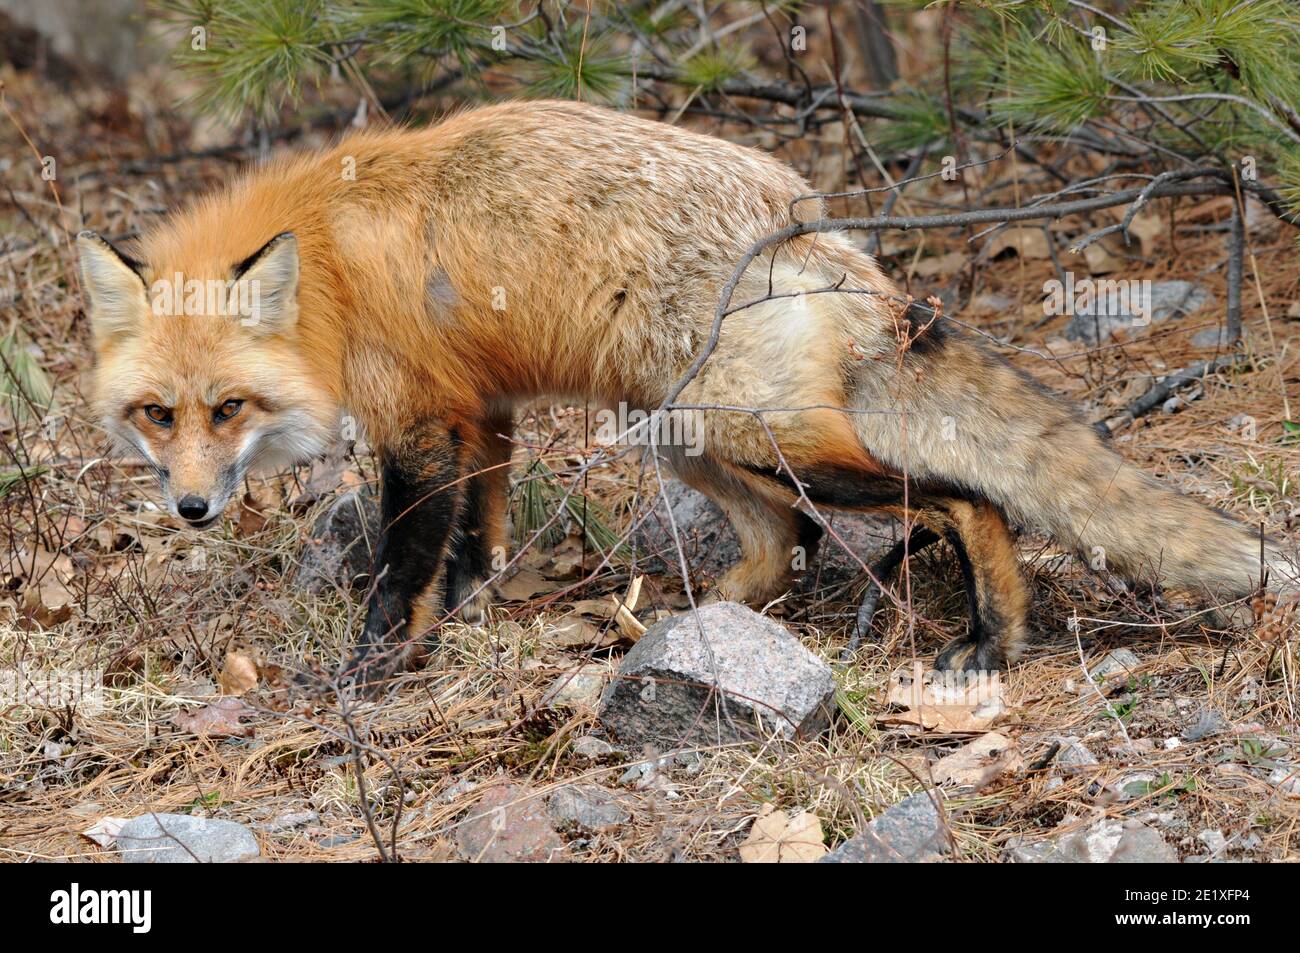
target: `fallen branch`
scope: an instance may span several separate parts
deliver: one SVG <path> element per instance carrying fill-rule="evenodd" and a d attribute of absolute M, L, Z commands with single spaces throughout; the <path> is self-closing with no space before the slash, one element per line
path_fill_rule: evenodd
<path fill-rule="evenodd" d="M 1117 429 L 1148 413 L 1169 398 L 1175 390 L 1202 380 L 1208 376 L 1238 364 L 1244 360 L 1244 354 L 1224 355 L 1211 361 L 1199 361 L 1163 377 L 1143 394 L 1128 405 L 1124 412 L 1112 418 L 1095 422 L 1093 426 L 1104 435 L 1110 435 Z"/>

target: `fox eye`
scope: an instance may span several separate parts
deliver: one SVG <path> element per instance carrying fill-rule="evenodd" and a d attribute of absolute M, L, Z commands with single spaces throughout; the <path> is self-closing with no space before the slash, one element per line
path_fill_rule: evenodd
<path fill-rule="evenodd" d="M 238 414 L 244 402 L 243 400 L 235 399 L 231 399 L 226 401 L 214 410 L 213 415 L 214 421 L 218 422 L 222 422 L 229 419 Z"/>
<path fill-rule="evenodd" d="M 173 413 L 171 409 L 154 404 L 144 406 L 143 410 L 146 416 L 150 421 L 160 426 L 166 427 L 171 425 L 173 421 Z"/>

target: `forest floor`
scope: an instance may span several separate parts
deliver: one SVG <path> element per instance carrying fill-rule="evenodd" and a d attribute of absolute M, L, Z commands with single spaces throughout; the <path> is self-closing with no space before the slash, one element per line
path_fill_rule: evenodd
<path fill-rule="evenodd" d="M 816 571 L 772 612 L 834 670 L 839 711 L 828 732 L 814 739 L 692 749 L 664 759 L 660 752 L 623 749 L 603 732 L 588 694 L 552 702 L 547 690 L 578 670 L 611 676 L 630 641 L 599 607 L 638 576 L 624 560 L 588 574 L 599 561 L 575 536 L 529 556 L 482 628 L 449 623 L 429 661 L 380 701 L 347 709 L 284 702 L 284 673 L 310 655 L 327 668 L 345 657 L 362 615 L 356 593 L 305 593 L 290 583 L 315 515 L 375 476 L 368 452 L 254 481 L 218 527 L 199 538 L 161 510 L 153 475 L 135 461 L 110 455 L 83 398 L 91 357 L 69 236 L 84 226 L 127 240 L 152 218 L 237 167 L 147 95 L 57 94 L 27 74 L 7 73 L 0 145 L 0 333 L 19 332 L 6 353 L 31 388 L 50 384 L 52 411 L 38 416 L 17 400 L 4 409 L 5 440 L 27 473 L 0 462 L 0 662 L 34 676 L 102 672 L 98 704 L 52 709 L 15 702 L 0 710 L 0 859 L 114 861 L 119 855 L 85 832 L 151 811 L 221 817 L 253 827 L 265 859 L 366 861 L 380 857 L 371 824 L 404 860 L 462 859 L 479 800 L 491 786 L 508 781 L 519 801 L 544 804 L 565 786 L 600 785 L 627 813 L 599 831 L 558 825 L 559 855 L 578 860 L 734 860 L 765 812 L 814 815 L 829 848 L 911 793 L 933 787 L 938 760 L 995 731 L 995 754 L 941 786 L 951 860 L 1006 860 L 1013 850 L 1113 821 L 1140 821 L 1183 859 L 1300 859 L 1300 752 L 1296 632 L 1220 623 L 1192 599 L 1117 588 L 1040 538 L 1022 537 L 1019 551 L 1034 594 L 1029 651 L 1000 679 L 1001 713 L 992 721 L 911 725 L 890 704 L 895 675 L 929 659 L 968 623 L 956 560 L 939 546 L 912 560 L 906 611 L 886 605 L 850 665 L 839 661 L 863 580 L 822 586 Z M 1040 229 L 978 239 L 946 232 L 886 236 L 883 261 L 919 298 L 953 286 L 979 250 L 977 285 L 955 316 L 1003 342 L 1006 357 L 1082 407 L 1090 420 L 1112 419 L 1159 376 L 1220 355 L 1192 335 L 1221 324 L 1226 296 L 1223 246 L 1231 200 L 1167 202 L 1140 216 L 1140 244 L 1107 243 L 1086 267 L 1131 278 L 1194 281 L 1214 298 L 1204 309 L 1092 348 L 1061 336 L 1067 317 L 1044 315 L 1040 290 L 1057 271 Z M 1300 271 L 1295 232 L 1262 215 L 1250 216 L 1240 360 L 1183 392 L 1184 401 L 1116 428 L 1114 444 L 1132 462 L 1192 496 L 1295 542 L 1300 509 L 1298 442 Z M 516 478 L 543 448 L 556 472 L 581 461 L 591 443 L 582 408 L 535 407 L 519 421 Z M 592 470 L 584 490 L 618 530 L 629 518 L 636 468 L 626 461 Z M 642 619 L 682 608 L 679 581 L 650 572 L 637 611 Z M 824 189 L 833 188 L 833 141 L 786 151 Z M 57 198 L 17 124 L 58 161 Z M 1087 673 L 1116 648 L 1133 652 L 1113 677 L 1090 679 Z M 1052 226 L 1061 244 L 1097 225 L 1067 219 Z M 946 186 L 937 180 L 907 193 L 916 202 Z M 863 559 L 870 562 L 892 541 L 887 528 Z M 1011 201 L 990 174 L 986 201 Z"/>

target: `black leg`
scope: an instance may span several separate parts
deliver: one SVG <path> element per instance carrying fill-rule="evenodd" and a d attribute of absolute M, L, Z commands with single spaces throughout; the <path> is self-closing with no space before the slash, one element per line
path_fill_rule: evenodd
<path fill-rule="evenodd" d="M 955 638 L 941 650 L 935 662 L 935 668 L 939 670 L 991 670 L 1001 667 L 1003 660 L 997 657 L 995 642 L 989 637 L 991 620 L 985 619 L 981 607 L 977 582 L 974 568 L 960 537 L 955 531 L 945 536 L 957 555 L 962 572 L 967 596 L 969 617 L 969 629 L 966 636 Z"/>
<path fill-rule="evenodd" d="M 994 671 L 1017 659 L 1026 633 L 1029 592 L 1019 568 L 1013 539 L 1001 513 L 990 504 L 950 502 L 947 508 L 952 522 L 945 534 L 957 554 L 964 577 L 970 616 L 969 633 L 953 640 L 941 650 L 935 662 L 935 668 L 941 670 Z"/>
<path fill-rule="evenodd" d="M 924 526 L 916 526 L 906 540 L 897 542 L 871 569 L 876 580 L 883 584 L 901 564 L 907 555 L 913 554 L 938 541 L 939 536 Z M 845 661 L 851 659 L 869 629 L 881 595 L 883 591 L 875 582 L 869 579 L 867 590 L 859 606 L 853 631 L 848 644 L 843 651 L 841 657 Z"/>
<path fill-rule="evenodd" d="M 508 437 L 512 431 L 512 419 L 507 412 L 487 418 L 481 426 L 482 444 L 476 454 L 469 479 L 459 527 L 446 563 L 445 605 L 448 612 L 458 612 L 462 620 L 471 624 L 481 623 L 492 596 L 489 582 L 504 564 L 507 542 L 506 513 L 509 490 L 509 465 L 513 447 Z"/>
<path fill-rule="evenodd" d="M 488 529 L 495 507 L 504 505 L 491 497 L 497 488 L 479 477 L 470 477 L 456 537 L 447 555 L 445 568 L 444 603 L 448 613 L 458 612 L 463 620 L 472 624 L 480 623 L 488 600 L 484 583 L 493 573 L 493 548 L 498 544 Z"/>
<path fill-rule="evenodd" d="M 343 673 L 372 690 L 385 675 L 408 665 L 421 652 L 424 629 L 435 620 L 437 580 L 451 532 L 460 514 L 464 495 L 465 443 L 462 436 L 439 420 L 425 422 L 405 433 L 397 447 L 381 452 L 382 530 L 375 557 L 372 592 L 363 631 L 356 652 Z"/>

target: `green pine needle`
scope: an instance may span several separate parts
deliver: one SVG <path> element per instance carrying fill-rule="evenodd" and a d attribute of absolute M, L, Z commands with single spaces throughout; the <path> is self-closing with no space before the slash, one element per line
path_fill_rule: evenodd
<path fill-rule="evenodd" d="M 539 458 L 529 469 L 519 488 L 514 511 L 514 521 L 517 544 L 522 545 L 541 532 L 536 544 L 542 549 L 553 548 L 565 538 L 567 523 L 571 522 L 582 531 L 587 545 L 591 550 L 602 554 L 625 555 L 626 547 L 621 541 L 621 535 L 611 528 L 612 518 L 607 510 L 581 492 L 569 493 L 547 464 Z M 562 503 L 565 513 L 558 519 L 552 520 Z"/>
<path fill-rule="evenodd" d="M 16 468 L 0 471 L 0 498 L 6 497 L 14 488 L 24 483 L 29 482 L 48 472 L 50 468 L 44 464 L 26 467 Z"/>
<path fill-rule="evenodd" d="M 578 24 L 565 38 L 559 47 L 545 46 L 529 65 L 527 89 L 531 95 L 544 98 L 570 99 L 615 105 L 624 101 L 627 95 L 629 66 L 625 57 L 611 53 L 611 44 L 607 39 L 583 34 L 582 25 Z"/>
<path fill-rule="evenodd" d="M 49 410 L 52 402 L 53 388 L 49 378 L 29 350 L 25 347 L 16 328 L 0 339 L 0 397 L 8 407 L 12 419 L 24 420 L 42 416 Z"/>
<path fill-rule="evenodd" d="M 687 85 L 709 93 L 721 88 L 727 81 L 738 78 L 748 70 L 753 68 L 754 60 L 747 47 L 739 45 L 728 45 L 715 49 L 704 50 L 692 57 L 683 64 L 680 71 L 681 80 Z"/>
<path fill-rule="evenodd" d="M 175 2 L 163 5 L 163 10 L 189 27 L 177 54 L 184 67 L 203 81 L 203 86 L 193 98 L 199 108 L 232 116 L 249 113 L 262 120 L 268 119 L 286 102 L 297 103 L 304 83 L 317 81 L 332 58 L 330 45 L 336 34 L 329 20 L 329 5 L 323 0 L 231 0 L 221 4 Z"/>
<path fill-rule="evenodd" d="M 1000 39 L 988 38 L 987 54 L 1001 62 L 1009 60 L 1014 66 L 1008 75 L 1004 73 L 990 84 L 991 108 L 1000 122 L 1013 121 L 1017 128 L 1067 132 L 1108 111 L 1107 95 L 1112 91 L 1111 82 L 1106 79 L 1097 55 L 1084 38 L 1076 34 L 1068 34 L 1058 46 L 1022 27 L 1011 36 L 1009 55 L 1004 54 Z"/>
<path fill-rule="evenodd" d="M 507 0 L 357 0 L 339 16 L 345 33 L 358 35 L 368 40 L 368 49 L 381 63 L 400 64 L 412 58 L 434 60 L 447 55 L 454 56 L 465 69 L 473 71 L 474 54 L 485 55 L 491 53 L 495 27 L 503 27 L 517 15 L 517 5 Z"/>

